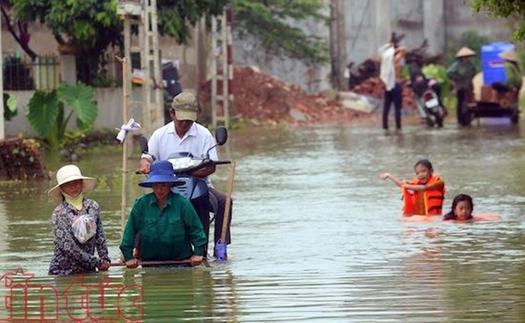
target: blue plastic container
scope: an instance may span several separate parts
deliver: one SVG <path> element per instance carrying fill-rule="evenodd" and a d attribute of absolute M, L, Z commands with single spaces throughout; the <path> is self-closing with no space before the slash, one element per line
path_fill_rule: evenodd
<path fill-rule="evenodd" d="M 490 85 L 496 82 L 501 82 L 506 80 L 506 75 L 504 65 L 504 60 L 497 56 L 502 52 L 508 50 L 512 50 L 516 48 L 513 44 L 505 42 L 494 42 L 489 44 L 481 46 L 481 56 L 483 76 L 483 81 L 485 85 Z"/>

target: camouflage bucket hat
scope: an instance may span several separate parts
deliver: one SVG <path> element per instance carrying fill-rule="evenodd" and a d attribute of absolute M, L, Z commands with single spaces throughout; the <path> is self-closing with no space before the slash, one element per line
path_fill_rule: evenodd
<path fill-rule="evenodd" d="M 197 114 L 199 110 L 199 107 L 196 96 L 191 93 L 187 92 L 183 92 L 174 97 L 172 104 L 172 108 L 174 109 L 177 120 L 186 120 L 197 121 Z"/>

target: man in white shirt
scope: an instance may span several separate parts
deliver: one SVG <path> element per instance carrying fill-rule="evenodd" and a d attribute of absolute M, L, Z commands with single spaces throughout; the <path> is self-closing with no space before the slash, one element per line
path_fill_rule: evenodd
<path fill-rule="evenodd" d="M 186 92 L 182 92 L 173 99 L 172 106 L 169 111 L 171 117 L 173 121 L 154 131 L 148 142 L 148 152 L 142 155 L 140 160 L 139 171 L 144 174 L 149 173 L 150 164 L 155 160 L 167 160 L 171 154 L 181 152 L 189 152 L 194 156 L 203 158 L 208 157 L 213 160 L 218 160 L 218 156 L 216 148 L 216 140 L 207 128 L 195 122 L 197 118 L 199 107 L 196 97 L 192 93 Z M 192 172 L 192 176 L 206 179 L 209 187 L 209 193 L 215 197 L 217 201 L 218 207 L 215 217 L 215 222 L 214 239 L 215 245 L 221 237 L 226 201 L 226 195 L 212 187 L 210 182 L 208 176 L 215 172 L 215 165 L 212 164 Z M 203 211 L 207 215 L 206 211 L 211 209 L 209 201 L 192 201 L 207 234 L 209 230 L 209 219 L 207 222 L 201 215 Z M 220 242 L 230 244 L 230 234 L 231 212 L 230 213 L 226 242 Z"/>
<path fill-rule="evenodd" d="M 382 119 L 382 123 L 385 134 L 388 134 L 388 117 L 391 106 L 393 102 L 395 110 L 394 112 L 396 128 L 396 133 L 401 131 L 402 88 L 401 69 L 404 62 L 404 58 L 406 51 L 404 47 L 398 46 L 397 41 L 389 43 L 382 46 L 379 50 L 381 55 L 380 78 L 385 85 L 384 100 Z"/>

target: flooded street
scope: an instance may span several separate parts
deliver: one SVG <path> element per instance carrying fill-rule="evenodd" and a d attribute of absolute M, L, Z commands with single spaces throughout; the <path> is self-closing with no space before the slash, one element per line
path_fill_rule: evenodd
<path fill-rule="evenodd" d="M 525 292 L 525 131 L 502 120 L 485 120 L 483 125 L 464 129 L 448 124 L 442 129 L 429 130 L 420 125 L 406 126 L 402 135 L 384 136 L 379 126 L 363 124 L 301 128 L 252 129 L 231 132 L 228 144 L 219 150 L 220 157 L 236 159 L 233 222 L 233 244 L 228 247 L 229 261 L 221 263 L 210 261 L 210 265 L 192 269 L 141 268 L 133 270 L 113 266 L 107 273 L 85 276 L 81 283 L 73 277 L 49 277 L 47 272 L 53 249 L 49 218 L 55 205 L 47 201 L 46 192 L 56 181 L 37 183 L 0 183 L 0 275 L 17 271 L 34 274 L 25 292 L 23 283 L 11 285 L 0 283 L 1 298 L 12 292 L 11 307 L 0 305 L 0 318 L 51 318 L 62 321 L 91 317 L 140 319 L 147 322 L 525 322 Z M 379 174 L 386 171 L 405 180 L 414 176 L 413 166 L 420 158 L 428 158 L 446 183 L 447 191 L 444 209 L 448 213 L 454 195 L 464 193 L 474 196 L 474 214 L 501 214 L 501 220 L 461 224 L 439 222 L 402 222 L 400 191 L 392 182 L 380 180 Z M 95 191 L 87 196 L 99 202 L 112 259 L 115 263 L 119 257 L 121 192 L 120 180 L 121 154 L 115 150 L 111 153 L 86 153 L 79 165 L 84 175 L 97 177 L 99 183 Z M 213 178 L 215 186 L 224 190 L 227 179 L 227 167 L 222 167 Z M 142 178 L 132 174 L 133 186 L 127 199 L 128 209 L 135 197 L 143 191 L 136 185 Z M 62 163 L 50 162 L 47 169 L 56 170 Z M 105 282 L 104 297 L 100 298 L 100 290 L 101 278 Z M 81 299 L 86 287 L 90 289 L 88 301 Z M 138 160 L 130 160 L 130 169 L 136 167 Z"/>

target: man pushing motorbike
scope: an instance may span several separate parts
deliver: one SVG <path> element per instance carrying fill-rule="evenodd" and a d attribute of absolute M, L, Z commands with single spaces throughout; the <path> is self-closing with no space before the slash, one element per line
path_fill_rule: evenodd
<path fill-rule="evenodd" d="M 168 123 L 154 131 L 148 142 L 148 151 L 142 154 L 139 166 L 139 172 L 148 175 L 151 163 L 155 160 L 167 160 L 171 154 L 183 152 L 190 152 L 194 157 L 208 158 L 212 160 L 218 160 L 218 156 L 216 148 L 216 140 L 208 129 L 196 122 L 199 110 L 199 105 L 197 99 L 192 93 L 187 92 L 183 92 L 174 97 L 169 113 L 173 121 Z M 191 174 L 193 176 L 206 179 L 209 188 L 210 198 L 215 198 L 217 202 L 217 209 L 215 214 L 214 239 L 215 244 L 220 240 L 226 204 L 226 195 L 213 187 L 208 177 L 215 172 L 215 164 L 211 163 L 204 167 L 198 169 Z M 191 201 L 197 212 L 202 215 L 202 209 L 208 217 L 208 212 L 212 210 L 210 200 Z M 231 244 L 230 234 L 231 212 L 228 222 L 226 241 L 221 243 Z M 206 221 L 201 218 L 204 227 Z M 206 235 L 208 233 L 206 227 L 205 228 Z"/>

